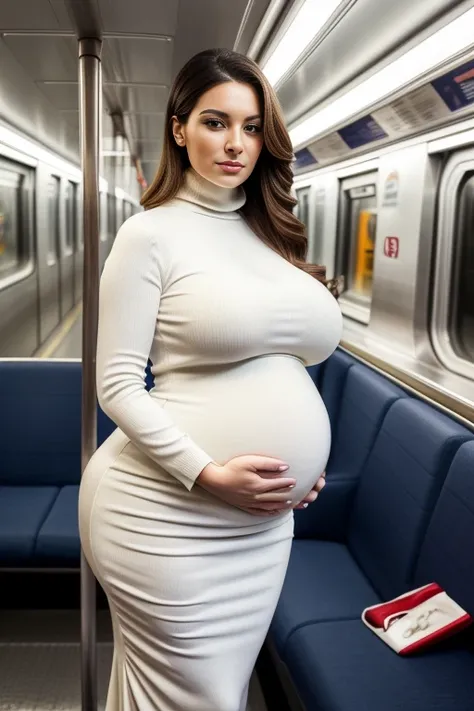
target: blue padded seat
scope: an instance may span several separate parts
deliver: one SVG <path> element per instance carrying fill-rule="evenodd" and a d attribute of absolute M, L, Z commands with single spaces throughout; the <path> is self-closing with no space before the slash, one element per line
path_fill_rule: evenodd
<path fill-rule="evenodd" d="M 320 364 L 309 366 L 306 369 L 308 373 L 316 386 L 319 390 L 321 382 L 323 373 L 323 369 L 324 363 L 320 363 Z"/>
<path fill-rule="evenodd" d="M 78 565 L 80 560 L 80 545 L 78 523 L 78 486 L 65 486 L 61 490 L 38 534 L 36 544 L 35 555 L 41 562 L 45 561 L 59 565 Z"/>
<path fill-rule="evenodd" d="M 0 411 L 9 415 L 2 418 L 2 436 L 0 440 L 0 484 L 19 486 L 57 486 L 78 482 L 80 475 L 81 401 L 81 362 L 34 361 L 2 362 L 0 369 Z"/>
<path fill-rule="evenodd" d="M 472 551 L 472 544 L 474 540 L 474 440 L 461 446 L 454 459 L 436 505 L 422 544 L 414 575 L 415 587 L 435 581 L 439 584 L 465 609 L 474 617 L 474 569 Z"/>
<path fill-rule="evenodd" d="M 354 364 L 347 372 L 340 391 L 339 420 L 336 428 L 332 424 L 333 436 L 331 454 L 327 468 L 327 483 L 318 500 L 308 510 L 295 512 L 295 537 L 300 538 L 307 537 L 343 541 L 346 535 L 346 528 L 357 482 L 363 465 L 372 447 L 383 420 L 392 404 L 398 400 L 407 397 L 405 391 L 363 365 Z M 331 377 L 332 367 L 332 358 L 327 362 L 324 378 Z M 340 379 L 343 367 L 338 360 L 335 367 Z M 345 356 L 343 363 L 347 366 L 349 357 Z"/>
<path fill-rule="evenodd" d="M 15 564 L 23 564 L 28 565 L 34 562 L 34 550 L 37 534 L 41 526 L 47 517 L 58 495 L 59 488 L 52 486 L 35 487 L 21 486 L 0 486 L 0 559 L 4 565 Z"/>
<path fill-rule="evenodd" d="M 353 618 L 357 618 L 365 607 L 379 603 L 380 599 L 369 582 L 352 557 L 345 545 L 333 542 L 302 540 L 294 540 L 287 572 L 276 611 L 271 626 L 271 635 L 281 657 L 285 658 L 285 647 L 292 634 L 301 627 L 316 622 Z"/>
<path fill-rule="evenodd" d="M 423 402 L 404 397 L 393 404 L 384 420 L 372 450 L 362 472 L 348 529 L 348 544 L 351 552 L 383 599 L 389 599 L 411 588 L 416 556 L 437 498 L 457 449 L 466 441 L 472 439 L 472 434 L 465 428 Z"/>
<path fill-rule="evenodd" d="M 331 455 L 328 465 L 328 477 L 336 476 L 354 478 L 358 476 L 375 440 L 384 418 L 394 402 L 401 398 L 407 398 L 406 392 L 388 380 L 363 365 L 355 364 L 347 373 L 340 403 L 336 433 L 332 445 Z"/>
<path fill-rule="evenodd" d="M 307 711 L 438 711 L 472 711 L 474 695 L 474 655 L 467 636 L 460 636 L 423 654 L 407 658 L 400 657 L 380 640 L 358 620 L 311 624 L 298 630 L 291 636 L 286 648 L 285 661 Z"/>
<path fill-rule="evenodd" d="M 320 387 L 321 395 L 327 409 L 333 430 L 333 439 L 336 430 L 342 394 L 349 369 L 355 365 L 356 361 L 350 356 L 338 349 L 332 355 L 325 363 L 322 380 Z"/>

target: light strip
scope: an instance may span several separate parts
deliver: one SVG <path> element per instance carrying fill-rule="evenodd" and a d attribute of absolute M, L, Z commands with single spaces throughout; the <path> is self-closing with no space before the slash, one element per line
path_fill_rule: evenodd
<path fill-rule="evenodd" d="M 341 123 L 401 88 L 418 77 L 461 52 L 474 44 L 473 26 L 474 22 L 474 7 L 442 28 L 384 68 L 290 130 L 290 137 L 296 149 L 336 125 Z"/>
<path fill-rule="evenodd" d="M 341 4 L 341 0 L 305 0 L 278 44 L 268 57 L 264 59 L 262 69 L 272 85 L 275 85 L 303 53 L 337 8 Z"/>
<path fill-rule="evenodd" d="M 42 162 L 46 163 L 52 167 L 67 173 L 76 178 L 80 179 L 82 174 L 80 169 L 59 157 L 35 143 L 4 127 L 0 126 L 0 141 L 21 152 Z"/>
<path fill-rule="evenodd" d="M 4 155 L 20 162 L 24 154 L 24 162 L 29 165 L 33 164 L 31 159 L 45 163 L 51 167 L 66 173 L 71 177 L 76 178 L 79 182 L 82 178 L 82 171 L 75 165 L 57 156 L 53 153 L 24 137 L 0 125 L 0 143 L 4 143 L 12 151 L 4 150 Z M 120 188 L 115 188 L 116 197 L 123 199 L 128 199 L 137 204 L 137 200 Z M 107 180 L 99 175 L 99 192 L 107 192 L 109 186 Z M 14 150 L 18 152 L 15 156 Z"/>

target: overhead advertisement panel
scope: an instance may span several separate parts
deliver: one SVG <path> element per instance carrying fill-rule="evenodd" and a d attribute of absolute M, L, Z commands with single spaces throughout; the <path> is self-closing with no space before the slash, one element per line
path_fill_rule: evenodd
<path fill-rule="evenodd" d="M 432 85 L 449 108 L 453 112 L 466 107 L 474 102 L 474 59 L 432 81 Z"/>
<path fill-rule="evenodd" d="M 474 105 L 474 60 L 470 60 L 426 84 L 391 102 L 385 106 L 313 142 L 305 149 L 298 151 L 297 156 L 302 155 L 302 160 L 296 165 L 303 170 L 308 166 L 314 166 L 314 157 L 318 164 L 326 164 L 341 158 L 348 157 L 351 152 L 372 143 L 407 137 L 416 132 L 424 131 L 441 122 L 445 122 L 454 113 Z M 307 163 L 303 163 L 303 153 L 306 157 Z"/>
<path fill-rule="evenodd" d="M 298 170 L 307 169 L 313 166 L 317 165 L 317 160 L 307 148 L 303 148 L 295 153 L 295 161 L 293 164 L 293 169 Z"/>
<path fill-rule="evenodd" d="M 358 148 L 367 144 L 387 137 L 387 135 L 383 129 L 374 119 L 370 114 L 360 119 L 339 130 L 338 132 L 348 146 L 352 149 Z"/>
<path fill-rule="evenodd" d="M 433 122 L 450 115 L 449 109 L 432 86 L 428 84 L 394 101 L 373 113 L 374 117 L 386 132 L 389 137 L 394 138 L 412 131 L 422 129 Z"/>

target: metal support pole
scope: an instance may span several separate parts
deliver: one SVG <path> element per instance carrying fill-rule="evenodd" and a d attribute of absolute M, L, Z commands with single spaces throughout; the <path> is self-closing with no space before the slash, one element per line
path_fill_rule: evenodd
<path fill-rule="evenodd" d="M 95 371 L 98 316 L 99 270 L 99 155 L 101 100 L 101 66 L 100 59 L 102 42 L 97 39 L 79 39 L 79 70 L 81 137 L 81 151 L 83 178 L 83 226 L 84 248 L 83 288 L 82 371 L 82 420 L 81 471 L 83 472 L 97 445 L 97 417 Z M 81 550 L 81 669 L 82 711 L 97 711 L 96 610 L 96 584 L 94 576 Z"/>

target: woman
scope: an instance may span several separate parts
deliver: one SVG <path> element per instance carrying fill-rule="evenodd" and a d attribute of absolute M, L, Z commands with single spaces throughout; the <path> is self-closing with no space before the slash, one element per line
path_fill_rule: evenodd
<path fill-rule="evenodd" d="M 330 450 L 330 427 L 325 407 L 304 366 L 326 360 L 339 343 L 342 319 L 337 303 L 323 282 L 324 269 L 304 263 L 307 244 L 302 224 L 292 215 L 291 145 L 275 95 L 256 63 L 227 49 L 196 54 L 179 73 L 169 97 L 163 153 L 157 175 L 142 200 L 146 211 L 129 219 L 120 229 L 101 279 L 97 360 L 98 402 L 119 427 L 93 455 L 83 477 L 80 494 L 80 534 L 86 557 L 109 598 L 116 646 L 106 711 L 245 711 L 250 676 L 276 606 L 287 567 L 293 533 L 293 509 L 312 501 L 324 484 L 321 478 Z M 148 356 L 154 365 L 155 388 L 147 394 L 143 378 Z"/>

